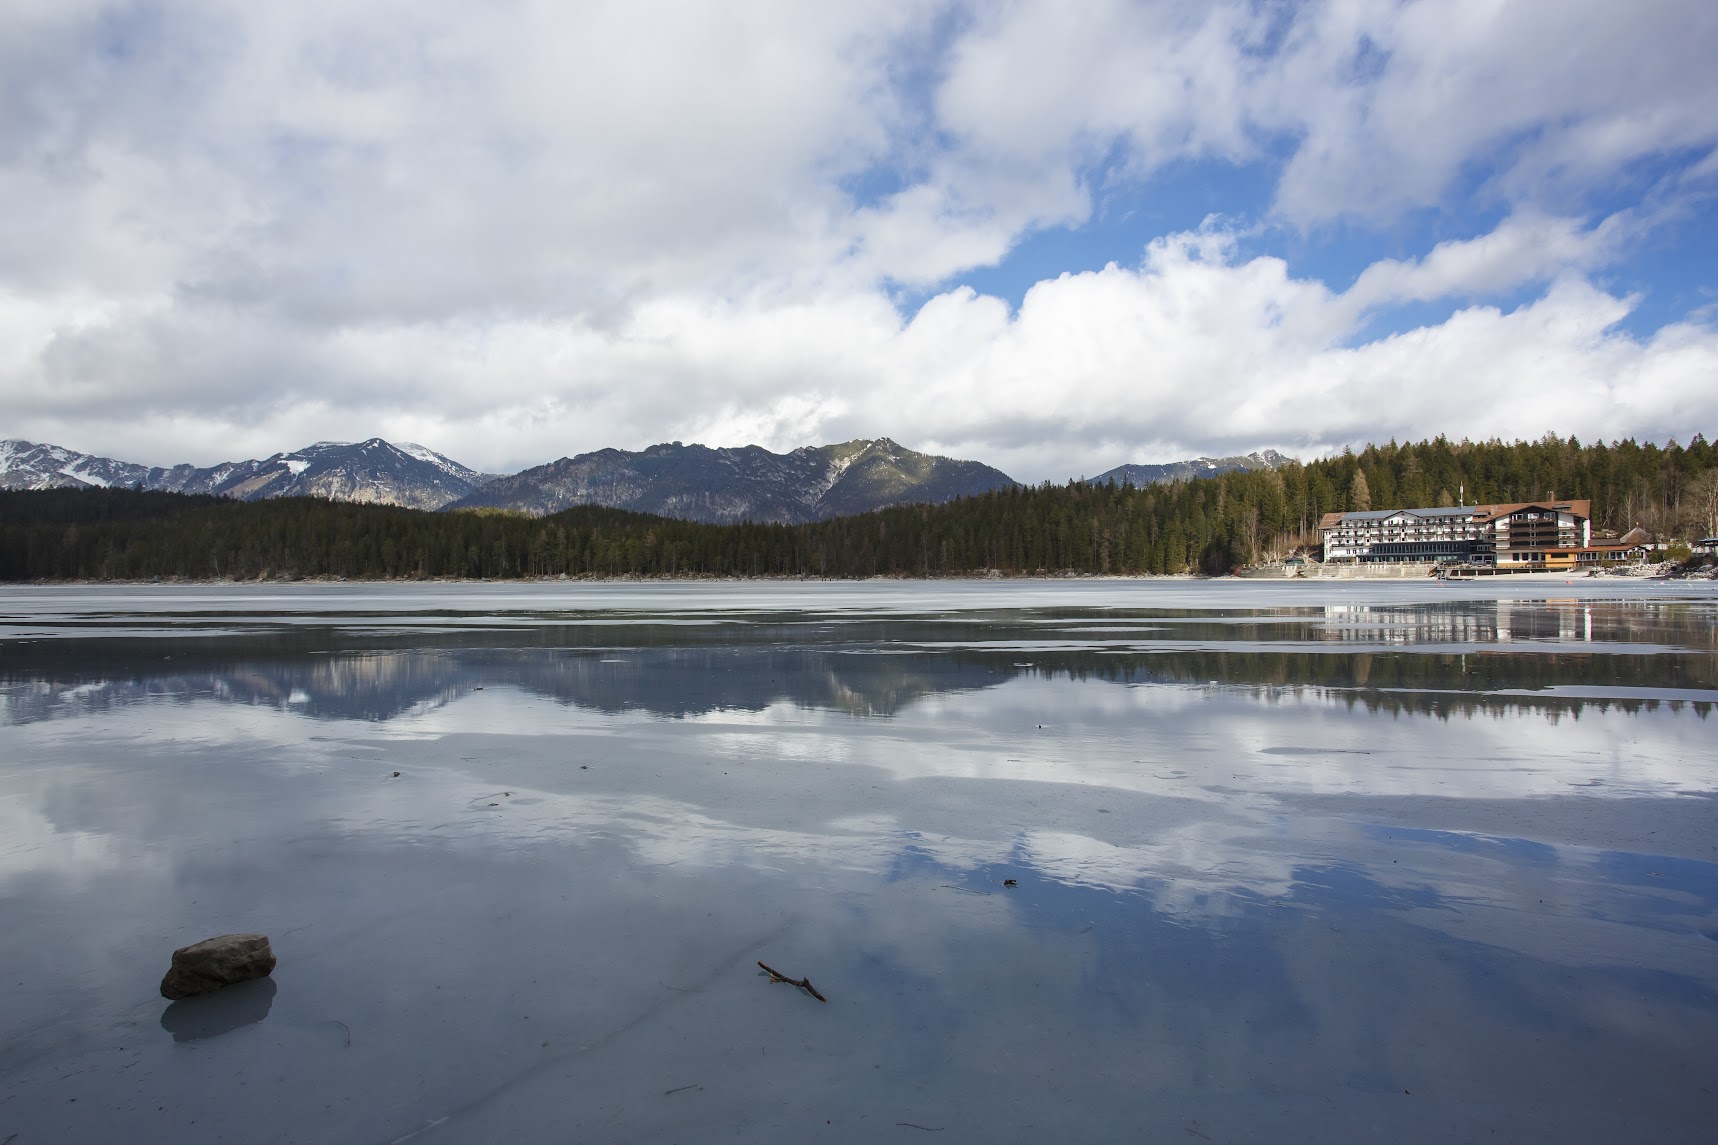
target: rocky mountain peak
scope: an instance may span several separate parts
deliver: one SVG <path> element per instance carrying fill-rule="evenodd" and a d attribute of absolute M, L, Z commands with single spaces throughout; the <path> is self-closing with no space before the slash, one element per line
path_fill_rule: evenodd
<path fill-rule="evenodd" d="M 610 449 L 564 459 L 495 481 L 455 504 L 452 508 L 501 507 L 542 515 L 585 503 L 711 522 L 763 521 L 797 523 L 910 502 L 935 502 L 1012 485 L 1011 478 L 987 466 L 917 453 L 885 438 L 795 449 L 780 455 L 758 446 L 728 447 L 656 445 L 634 453 Z"/>
<path fill-rule="evenodd" d="M 23 441 L 0 442 L 0 488 L 34 488 L 123 486 L 176 492 L 214 494 L 249 500 L 285 496 L 301 496 L 436 509 L 473 491 L 487 478 L 421 446 L 399 447 L 377 437 L 355 444 L 327 440 L 263 459 L 228 462 L 206 467 L 183 464 L 169 468 L 151 467 Z"/>

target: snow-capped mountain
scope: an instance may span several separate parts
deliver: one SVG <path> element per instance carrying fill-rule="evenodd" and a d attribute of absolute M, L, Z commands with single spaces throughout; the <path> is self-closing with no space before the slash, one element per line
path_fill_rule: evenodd
<path fill-rule="evenodd" d="M 1226 472 L 1278 468 L 1294 460 L 1269 449 L 1253 453 L 1219 458 L 1205 457 L 1163 464 L 1123 464 L 1090 479 L 1093 484 L 1110 483 L 1140 486 L 1211 476 Z"/>
<path fill-rule="evenodd" d="M 745 520 L 793 523 L 864 512 L 894 504 L 939 502 L 1016 484 L 1006 474 L 979 463 L 917 453 L 885 438 L 797 449 L 781 455 L 756 446 L 723 448 L 667 443 L 636 452 L 607 449 L 558 460 L 487 484 L 449 508 L 503 507 L 541 516 L 580 504 L 596 504 L 703 522 L 727 523 Z"/>
<path fill-rule="evenodd" d="M 373 439 L 357 443 L 319 442 L 293 452 L 211 466 L 151 467 L 20 440 L 0 440 L 0 489 L 124 487 L 227 496 L 244 500 L 296 496 L 421 508 L 502 508 L 543 516 L 575 505 L 594 504 L 716 524 L 743 521 L 795 523 L 860 513 L 896 504 L 935 503 L 1015 485 L 1009 476 L 984 464 L 915 452 L 885 438 L 803 447 L 781 455 L 756 446 L 717 448 L 672 442 L 633 452 L 610 448 L 568 457 L 509 476 L 478 473 L 424 446 Z M 1090 480 L 1143 485 L 1244 470 L 1276 468 L 1292 460 L 1271 449 L 1244 455 L 1151 465 L 1123 464 Z"/>
<path fill-rule="evenodd" d="M 188 493 L 216 494 L 247 500 L 286 496 L 307 496 L 346 501 L 391 504 L 424 509 L 437 509 L 472 492 L 489 479 L 429 449 L 410 443 L 396 445 L 374 438 L 358 443 L 323 442 L 264 459 L 230 462 L 204 468 L 187 464 L 157 469 L 80 453 L 54 446 L 13 440 L 0 442 L 0 488 L 23 489 L 118 486 Z"/>
<path fill-rule="evenodd" d="M 0 444 L 0 488 L 11 489 L 83 488 L 133 485 L 146 478 L 148 467 L 85 454 L 55 446 L 16 440 L 2 440 Z"/>

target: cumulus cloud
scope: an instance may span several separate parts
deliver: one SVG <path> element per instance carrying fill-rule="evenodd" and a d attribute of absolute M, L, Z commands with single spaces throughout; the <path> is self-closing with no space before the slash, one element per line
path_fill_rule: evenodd
<path fill-rule="evenodd" d="M 1583 270 L 1607 262 L 1618 232 L 1626 228 L 1623 216 L 1612 216 L 1589 230 L 1573 219 L 1544 217 L 1530 214 L 1508 218 L 1491 232 L 1471 239 L 1440 242 L 1423 258 L 1411 260 L 1382 260 L 1368 266 L 1345 296 L 1355 307 L 1364 308 L 1394 303 L 1429 301 L 1455 296 L 1497 294 L 1574 270 Z"/>
<path fill-rule="evenodd" d="M 12 5 L 0 34 L 0 207 L 21 224 L 0 229 L 0 432 L 156 463 L 269 453 L 317 438 L 381 435 L 427 443 L 480 468 L 511 469 L 584 449 L 676 439 L 783 447 L 873 434 L 985 459 L 1025 479 L 1060 478 L 1126 461 L 1272 446 L 1305 453 L 1396 434 L 1677 435 L 1712 424 L 1713 331 L 1694 317 L 1642 335 L 1619 326 L 1638 301 L 1603 287 L 1604 275 L 1650 227 L 1671 225 L 1718 147 L 1718 18 L 1697 5 L 1356 3 L 1295 5 L 1130 3 L 969 5 L 959 0 L 598 4 L 296 3 L 58 1 Z M 1011 305 L 953 284 L 1044 228 L 1085 226 L 1099 191 L 1149 199 L 1157 172 L 1186 160 L 1268 171 L 1275 192 L 1267 217 L 1167 234 L 1100 271 L 1046 278 Z M 1332 228 L 1374 228 L 1475 193 L 1500 221 L 1375 259 L 1344 290 L 1277 257 L 1242 254 L 1255 224 L 1320 240 Z M 1377 317 L 1429 303 L 1442 313 L 1379 337 Z"/>
<path fill-rule="evenodd" d="M 1493 171 L 1487 190 L 1504 202 L 1554 206 L 1578 197 L 1596 181 L 1611 187 L 1627 180 L 1628 165 L 1645 157 L 1691 148 L 1705 151 L 1718 137 L 1718 121 L 1707 111 L 1718 92 L 1718 77 L 1699 63 L 1718 37 L 1718 13 L 1704 6 L 1657 1 L 1626 9 L 1602 0 L 1575 0 L 1555 5 L 1375 2 L 1317 6 L 1292 30 L 1284 66 L 1272 69 L 1259 87 L 1276 111 L 1260 113 L 1303 138 L 1283 174 L 1278 196 L 1281 209 L 1300 220 L 1328 219 L 1343 213 L 1377 214 L 1433 204 L 1472 166 Z"/>
<path fill-rule="evenodd" d="M 1578 274 L 1559 274 L 1541 296 L 1512 310 L 1472 304 L 1440 322 L 1356 345 L 1351 340 L 1369 305 L 1446 289 L 1436 256 L 1415 267 L 1375 265 L 1345 295 L 1293 275 L 1278 258 L 1236 259 L 1232 248 L 1206 233 L 1172 236 L 1154 243 L 1142 265 L 1064 277 L 1035 286 L 1012 318 L 994 301 L 962 293 L 945 296 L 923 310 L 901 342 L 936 346 L 945 357 L 935 385 L 901 386 L 890 400 L 917 403 L 944 441 L 975 449 L 981 444 L 1025 474 L 1051 474 L 1072 441 L 1089 456 L 1179 456 L 1195 448 L 1233 452 L 1266 444 L 1305 456 L 1373 440 L 1418 437 L 1434 427 L 1453 436 L 1530 436 L 1549 428 L 1591 439 L 1627 432 L 1661 439 L 1718 423 L 1718 399 L 1709 383 L 1718 368 L 1718 334 L 1707 327 L 1676 323 L 1643 340 L 1618 328 L 1632 302 L 1605 292 Z M 946 347 L 966 345 L 965 359 L 950 365 Z"/>
<path fill-rule="evenodd" d="M 1659 154 L 1709 151 L 1718 141 L 1718 75 L 1702 63 L 1718 40 L 1718 10 L 1669 1 L 1626 7 L 1598 0 L 1543 5 L 1386 0 L 1296 5 L 1157 5 L 1108 0 L 1074 6 L 1044 0 L 998 6 L 954 52 L 938 106 L 967 163 L 1028 163 L 1053 180 L 1093 157 L 1118 152 L 1122 164 L 1145 172 L 1188 157 L 1281 163 L 1276 208 L 1295 223 L 1315 224 L 1356 217 L 1376 219 L 1436 204 L 1475 167 L 1491 173 L 1482 192 L 1500 204 L 1560 211 L 1593 187 L 1627 182 L 1630 163 Z"/>

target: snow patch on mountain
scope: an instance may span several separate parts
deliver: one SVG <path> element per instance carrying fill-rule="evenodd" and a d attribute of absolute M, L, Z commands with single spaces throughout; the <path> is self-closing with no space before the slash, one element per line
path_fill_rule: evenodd
<path fill-rule="evenodd" d="M 82 471 L 76 466 L 68 466 L 59 470 L 64 475 L 93 486 L 102 487 L 107 487 L 110 483 L 98 474 L 92 472 Z"/>
<path fill-rule="evenodd" d="M 393 443 L 393 447 L 416 459 L 436 466 L 451 474 L 467 479 L 485 480 L 484 475 L 479 474 L 442 454 L 419 444 L 408 443 Z"/>
<path fill-rule="evenodd" d="M 1127 464 L 1115 467 L 1089 480 L 1094 484 L 1114 483 L 1141 486 L 1209 476 L 1227 472 L 1274 469 L 1290 464 L 1294 460 L 1272 449 L 1252 453 L 1219 458 L 1203 457 L 1174 462 L 1153 464 Z"/>
<path fill-rule="evenodd" d="M 780 455 L 756 446 L 715 449 L 700 445 L 658 444 L 636 453 L 612 449 L 566 458 L 491 482 L 451 508 L 494 507 L 544 515 L 578 505 L 599 505 L 712 523 L 757 522 L 796 523 L 855 513 L 896 504 L 933 503 L 1014 485 L 1008 476 L 978 463 L 915 453 L 885 438 L 801 448 Z"/>
<path fill-rule="evenodd" d="M 415 458 L 437 464 L 445 464 L 448 460 L 434 451 L 415 443 L 404 442 L 395 444 L 397 448 Z"/>
<path fill-rule="evenodd" d="M 249 500 L 282 496 L 306 496 L 437 509 L 481 487 L 486 478 L 420 446 L 409 452 L 375 437 L 360 444 L 325 441 L 283 455 L 200 467 L 184 464 L 166 468 L 153 468 L 20 440 L 0 441 L 0 488 L 21 489 L 120 486 L 194 494 L 214 494 Z"/>

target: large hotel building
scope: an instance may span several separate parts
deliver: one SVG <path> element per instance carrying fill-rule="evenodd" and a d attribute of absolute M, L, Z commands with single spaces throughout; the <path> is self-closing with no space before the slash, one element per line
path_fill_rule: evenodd
<path fill-rule="evenodd" d="M 1326 564 L 1433 563 L 1479 565 L 1503 571 L 1559 570 L 1594 566 L 1624 558 L 1630 547 L 1616 544 L 1591 544 L 1590 499 L 1440 508 L 1403 509 L 1325 514 L 1320 523 Z"/>

